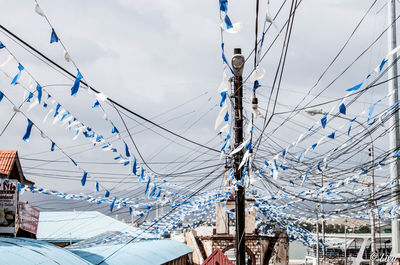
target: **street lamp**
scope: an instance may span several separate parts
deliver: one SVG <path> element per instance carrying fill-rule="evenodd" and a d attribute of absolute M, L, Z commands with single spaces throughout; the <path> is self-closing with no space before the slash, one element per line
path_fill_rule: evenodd
<path fill-rule="evenodd" d="M 370 197 L 372 211 L 371 212 L 371 253 L 372 253 L 376 252 L 376 248 L 375 225 L 375 214 L 374 209 L 375 211 L 374 184 L 374 148 L 372 135 L 367 126 L 366 126 L 362 123 L 356 120 L 354 120 L 354 121 L 365 129 L 368 133 L 370 140 L 370 154 L 369 154 L 371 158 L 370 163 L 371 161 L 371 182 L 370 186 L 371 194 L 371 199 Z M 344 119 L 349 121 L 353 121 L 353 120 L 347 117 L 343 116 L 339 114 L 332 114 L 325 112 L 321 109 L 312 109 L 310 110 L 306 110 L 306 113 L 312 116 L 319 115 L 328 115 L 339 118 Z M 373 262 L 370 264 L 375 265 L 375 260 L 370 260 Z"/>

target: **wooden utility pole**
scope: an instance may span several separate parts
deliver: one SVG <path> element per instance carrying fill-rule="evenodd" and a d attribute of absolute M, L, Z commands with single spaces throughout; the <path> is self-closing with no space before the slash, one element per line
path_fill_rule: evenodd
<path fill-rule="evenodd" d="M 236 265 L 245 265 L 245 192 L 244 183 L 242 183 L 242 171 L 239 167 L 243 157 L 243 150 L 234 155 L 233 167 L 234 171 L 234 177 L 239 184 L 235 199 L 236 229 L 236 240 L 235 244 L 236 248 Z M 234 81 L 234 90 L 233 92 L 235 104 L 234 108 L 235 112 L 235 143 L 234 148 L 238 147 L 243 141 L 243 109 L 242 102 L 243 92 L 242 77 L 245 60 L 240 48 L 234 48 L 234 55 L 232 59 L 232 66 L 235 72 Z"/>

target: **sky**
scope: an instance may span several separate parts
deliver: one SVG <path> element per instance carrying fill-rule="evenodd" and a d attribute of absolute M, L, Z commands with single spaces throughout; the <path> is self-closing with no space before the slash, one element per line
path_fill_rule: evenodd
<path fill-rule="evenodd" d="M 218 1 L 156 0 L 151 2 L 130 0 L 110 1 L 56 1 L 42 0 L 38 2 L 89 84 L 117 102 L 175 132 L 202 144 L 219 149 L 225 140 L 213 130 L 220 99 L 217 89 L 222 79 L 221 43 L 219 10 Z M 331 1 L 303 0 L 297 11 L 276 112 L 291 110 L 309 90 L 346 41 L 359 21 L 374 1 L 357 0 L 347 1 Z M 66 192 L 93 193 L 93 185 L 80 187 L 80 175 L 60 152 L 49 152 L 50 143 L 34 130 L 30 142 L 26 143 L 21 140 L 26 128 L 26 119 L 18 113 L 0 139 L 0 149 L 17 149 L 26 175 L 39 186 Z M 210 153 L 202 154 L 205 150 L 176 138 L 133 117 L 127 120 L 128 127 L 135 126 L 131 133 L 143 157 L 151 162 L 196 160 L 195 164 L 153 164 L 154 170 L 165 174 L 185 171 L 202 165 L 221 164 L 218 173 L 223 173 L 223 161 L 219 160 L 219 154 Z M 0 39 L 41 85 L 58 85 L 47 87 L 52 94 L 78 117 L 106 135 L 111 136 L 109 124 L 105 122 L 100 111 L 91 107 L 95 101 L 90 94 L 81 89 L 76 99 L 68 96 L 73 81 L 43 63 L 0 32 Z M 47 113 L 36 108 L 29 113 L 35 123 L 79 162 L 96 162 L 82 164 L 88 171 L 108 174 L 95 174 L 106 188 L 120 192 L 136 188 L 136 180 L 127 180 L 127 168 L 115 163 L 112 155 L 93 149 L 84 153 L 74 154 L 92 146 L 83 139 L 72 140 L 73 135 L 59 126 L 41 122 Z M 75 66 L 63 60 L 63 50 L 58 43 L 49 44 L 51 30 L 45 19 L 34 12 L 34 0 L 11 1 L 1 0 L 1 24 L 70 71 L 76 73 Z M 340 56 L 311 93 L 316 95 L 350 64 L 386 27 L 386 9 L 377 13 L 384 5 L 386 1 L 378 1 Z M 316 100 L 310 95 L 306 101 L 318 103 L 343 96 L 346 89 L 357 84 L 378 65 L 387 52 L 385 34 L 373 47 Z M 230 60 L 234 48 L 240 47 L 246 57 L 254 46 L 255 1 L 235 0 L 228 3 L 231 22 L 242 22 L 244 28 L 237 34 L 224 33 L 226 57 Z M 285 116 L 276 116 L 266 133 L 278 128 L 273 137 L 282 147 L 296 140 L 305 128 L 319 119 L 302 113 L 292 120 L 297 124 L 279 125 Z M 266 69 L 266 76 L 260 82 L 262 86 L 257 92 L 260 100 L 260 109 L 265 110 L 270 90 L 278 62 L 283 39 L 282 33 L 259 65 Z M 353 114 L 360 114 L 388 91 L 383 85 L 365 94 L 349 111 Z M 0 85 L 17 104 L 21 104 L 24 94 L 23 89 L 9 85 L 10 80 L 1 75 Z M 3 101 L 0 105 L 0 130 L 4 127 L 13 113 L 8 102 Z M 196 179 L 205 175 L 207 171 L 199 171 L 198 175 L 178 177 L 168 176 L 172 182 L 181 185 L 188 181 L 193 184 Z M 275 21 L 278 28 L 283 26 L 289 14 L 289 2 Z M 278 32 L 273 26 L 266 34 L 263 54 Z M 108 105 L 106 111 L 120 128 L 124 128 L 116 112 Z M 265 18 L 266 1 L 260 1 L 260 29 Z M 271 13 L 276 14 L 282 1 L 269 0 Z M 245 65 L 244 77 L 253 70 L 253 56 Z M 245 102 L 249 102 L 252 84 L 248 82 L 245 86 Z M 16 73 L 16 63 L 7 65 L 4 70 L 12 75 Z M 66 170 L 60 179 L 52 169 Z M 60 160 L 65 162 L 32 161 L 27 159 Z M 381 102 L 377 108 L 384 108 L 388 102 Z M 125 132 L 124 139 L 131 145 L 129 137 Z M 271 146 L 271 153 L 278 151 L 276 146 Z M 327 111 L 334 105 L 322 106 Z M 6 57 L 0 54 L 0 64 Z M 358 157 L 359 163 L 367 157 Z M 45 200 L 42 195 L 38 205 Z M 343 125 L 335 122 L 332 127 Z M 121 178 L 127 183 L 121 184 Z"/>

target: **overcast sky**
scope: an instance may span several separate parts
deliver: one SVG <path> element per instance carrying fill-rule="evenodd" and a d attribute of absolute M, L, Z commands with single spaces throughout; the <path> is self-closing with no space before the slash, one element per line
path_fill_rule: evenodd
<path fill-rule="evenodd" d="M 140 114 L 155 121 L 176 132 L 196 141 L 220 149 L 223 139 L 214 132 L 214 122 L 219 110 L 218 104 L 220 99 L 217 90 L 222 77 L 220 26 L 218 1 L 163 0 L 147 1 L 124 0 L 116 1 L 61 1 L 41 0 L 39 4 L 48 17 L 89 84 L 123 105 Z M 285 111 L 295 106 L 316 81 L 318 77 L 337 53 L 373 1 L 360 0 L 344 1 L 335 0 L 329 1 L 303 0 L 297 11 L 281 89 L 277 111 Z M 0 39 L 15 55 L 32 75 L 43 85 L 62 84 L 66 85 L 49 87 L 49 91 L 81 120 L 107 136 L 111 135 L 109 124 L 104 121 L 100 110 L 91 108 L 95 99 L 81 89 L 76 98 L 70 98 L 69 92 L 73 82 L 34 57 L 0 32 Z M 44 19 L 34 12 L 34 0 L 0 0 L 1 24 L 72 72 L 77 73 L 72 64 L 64 61 L 62 47 L 57 43 L 49 44 L 51 30 Z M 386 9 L 377 14 L 386 1 L 378 1 L 338 60 L 311 94 L 315 95 L 352 62 L 386 27 Z M 75 170 L 72 164 L 67 162 L 45 164 L 41 162 L 22 159 L 26 177 L 34 180 L 37 186 L 68 192 L 93 192 L 93 187 L 82 189 L 79 180 L 80 172 Z M 139 126 L 131 131 L 143 156 L 151 162 L 176 160 L 182 161 L 190 150 L 196 150 L 191 157 L 204 150 L 186 142 L 169 143 L 173 136 L 156 129 L 163 137 L 149 130 L 150 124 L 144 124 L 148 127 Z M 49 153 L 50 143 L 34 130 L 29 144 L 21 140 L 26 128 L 26 119 L 18 114 L 0 139 L 0 149 L 18 149 L 20 157 L 46 160 L 57 159 L 68 160 L 59 152 Z M 313 102 L 321 102 L 344 95 L 346 89 L 359 83 L 369 72 L 373 70 L 387 52 L 385 35 L 332 86 Z M 97 149 L 75 155 L 71 154 L 91 147 L 90 143 L 81 138 L 72 141 L 73 135 L 58 124 L 51 126 L 51 122 L 41 123 L 47 111 L 35 109 L 29 113 L 34 121 L 63 148 L 75 145 L 81 146 L 64 150 L 78 161 L 89 161 L 113 163 L 113 155 Z M 238 0 L 229 2 L 229 16 L 233 22 L 243 22 L 243 31 L 234 35 L 224 33 L 226 55 L 229 61 L 234 47 L 241 47 L 244 55 L 248 55 L 254 44 L 255 1 Z M 268 95 L 276 69 L 283 38 L 282 35 L 261 63 L 267 73 L 258 92 L 260 100 L 260 108 L 265 109 Z M 127 169 L 119 165 L 81 164 L 89 171 L 111 173 L 103 176 L 105 186 L 125 190 L 126 186 L 114 186 L 118 181 L 112 173 L 126 174 Z M 366 94 L 349 112 L 355 114 L 366 109 L 380 97 L 386 95 L 386 87 L 381 87 Z M 304 128 L 290 124 L 279 129 L 276 138 L 283 146 L 296 140 Z M 21 104 L 24 93 L 22 88 L 8 86 L 10 80 L 1 75 L 0 80 L 1 87 L 17 104 Z M 0 130 L 4 127 L 13 113 L 10 104 L 4 100 L 0 104 Z M 51 168 L 75 171 L 73 180 L 55 179 Z M 289 7 L 287 3 L 276 21 L 278 28 L 282 27 L 288 17 Z M 312 125 L 318 118 L 299 115 L 294 119 L 305 126 Z M 274 27 L 267 32 L 264 52 L 278 32 Z M 266 1 L 260 1 L 260 24 L 262 29 L 265 12 Z M 122 129 L 122 124 L 113 108 L 108 108 L 113 121 Z M 156 169 L 164 173 L 171 172 L 174 168 L 170 165 L 155 165 Z M 215 159 L 215 163 L 220 163 L 218 154 L 208 153 L 197 159 Z M 271 13 L 275 15 L 282 1 L 271 0 Z M 245 77 L 253 69 L 253 57 L 245 66 Z M 17 72 L 16 63 L 7 66 L 6 71 L 13 75 Z M 277 117 L 268 131 L 272 130 L 285 117 Z M 248 101 L 251 84 L 247 83 L 244 91 Z M 128 120 L 129 127 L 138 125 L 135 121 Z M 132 179 L 129 187 L 136 185 Z M 333 105 L 324 106 L 328 111 Z M 4 54 L 0 54 L 0 60 L 4 60 Z M 30 167 L 40 167 L 36 171 Z M 131 144 L 125 133 L 126 141 Z M 47 152 L 39 155 L 31 154 Z"/>

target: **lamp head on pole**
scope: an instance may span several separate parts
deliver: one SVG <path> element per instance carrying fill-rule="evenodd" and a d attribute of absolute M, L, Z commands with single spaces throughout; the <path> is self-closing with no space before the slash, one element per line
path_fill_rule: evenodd
<path fill-rule="evenodd" d="M 242 76 L 245 62 L 245 58 L 244 57 L 241 53 L 241 49 L 239 48 L 235 48 L 234 51 L 234 55 L 232 58 L 232 66 L 236 77 L 237 76 Z"/>

